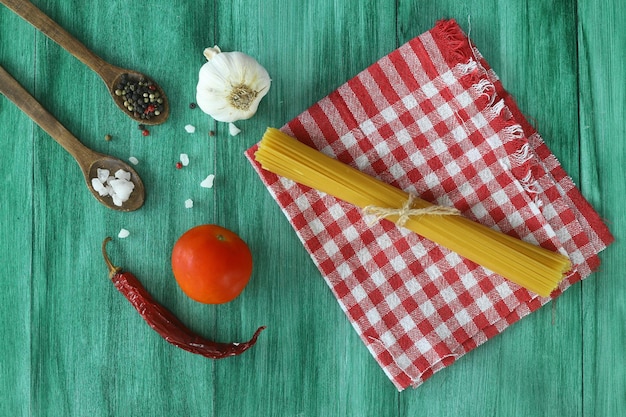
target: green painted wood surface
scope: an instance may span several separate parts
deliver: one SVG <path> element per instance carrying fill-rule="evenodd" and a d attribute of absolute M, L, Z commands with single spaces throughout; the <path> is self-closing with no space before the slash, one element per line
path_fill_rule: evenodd
<path fill-rule="evenodd" d="M 378 0 L 356 1 L 192 1 L 173 0 L 89 2 L 37 0 L 36 4 L 107 61 L 151 74 L 166 90 L 173 106 L 170 120 L 143 138 L 135 124 L 112 105 L 102 82 L 86 67 L 0 5 L 0 62 L 87 146 L 123 158 L 135 156 L 141 161 L 137 168 L 148 188 L 147 204 L 135 213 L 117 213 L 100 206 L 83 186 L 78 167 L 65 152 L 6 99 L 0 98 L 1 183 L 0 298 L 0 415 L 5 416 L 530 416 L 622 416 L 626 407 L 626 293 L 623 268 L 625 227 L 623 211 L 626 122 L 626 10 L 620 0 L 501 1 L 495 0 L 456 1 Z M 455 17 L 472 38 L 584 193 L 609 224 L 618 241 L 602 254 L 603 266 L 591 278 L 430 379 L 421 388 L 398 393 L 363 346 L 282 214 L 241 153 L 259 139 L 266 126 L 280 126 L 380 57 L 428 29 L 442 17 Z M 169 271 L 169 254 L 176 238 L 191 226 L 214 222 L 237 231 L 251 246 L 256 262 L 252 282 L 239 299 L 221 306 L 204 306 L 189 300 L 178 289 Z M 270 71 L 274 85 L 254 118 L 239 124 L 244 132 L 231 138 L 226 127 L 187 105 L 194 100 L 197 71 L 204 61 L 202 49 L 215 44 L 254 55 Z M 268 325 L 255 348 L 239 357 L 215 362 L 191 355 L 162 342 L 109 283 L 99 249 L 104 235 L 116 235 L 121 228 L 129 229 L 131 236 L 110 245 L 111 259 L 137 274 L 154 296 L 198 332 L 222 341 L 247 339 L 258 325 Z M 188 153 L 192 163 L 182 171 L 173 168 L 181 153 Z M 214 189 L 199 188 L 199 182 L 210 173 L 217 174 Z M 186 123 L 197 126 L 195 135 L 184 132 Z M 183 208 L 188 197 L 196 202 L 192 209 Z"/>

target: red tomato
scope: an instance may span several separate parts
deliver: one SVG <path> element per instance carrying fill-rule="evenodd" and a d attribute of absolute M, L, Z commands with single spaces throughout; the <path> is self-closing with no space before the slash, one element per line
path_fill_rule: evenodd
<path fill-rule="evenodd" d="M 209 304 L 218 304 L 225 303 L 234 299 L 241 293 L 249 281 L 252 271 L 252 257 L 248 246 L 237 234 L 220 226 L 214 225 L 201 225 L 190 229 L 181 236 L 174 245 L 172 255 L 172 268 L 175 279 L 183 292 L 191 298 L 199 302 Z"/>

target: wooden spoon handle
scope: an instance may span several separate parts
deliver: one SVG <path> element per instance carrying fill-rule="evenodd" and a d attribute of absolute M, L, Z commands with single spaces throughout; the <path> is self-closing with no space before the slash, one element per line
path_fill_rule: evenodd
<path fill-rule="evenodd" d="M 0 65 L 0 92 L 15 104 L 77 160 L 82 170 L 87 161 L 93 159 L 95 152 L 85 146 L 74 136 L 32 96 Z"/>
<path fill-rule="evenodd" d="M 107 85 L 111 84 L 119 73 L 121 69 L 114 66 L 105 61 L 94 53 L 29 1 L 25 0 L 0 0 L 0 2 L 10 9 L 58 44 L 65 49 L 98 74 L 104 80 Z"/>

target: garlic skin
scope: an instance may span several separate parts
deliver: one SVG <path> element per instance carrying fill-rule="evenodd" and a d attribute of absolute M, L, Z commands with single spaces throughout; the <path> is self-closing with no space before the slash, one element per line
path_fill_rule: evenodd
<path fill-rule="evenodd" d="M 211 60 L 214 56 L 222 52 L 220 48 L 216 45 L 215 45 L 211 48 L 206 48 L 203 52 L 203 54 L 207 60 L 207 61 Z"/>
<path fill-rule="evenodd" d="M 221 52 L 219 47 L 215 46 L 204 50 L 204 56 L 209 60 L 200 68 L 196 96 L 196 101 L 201 110 L 209 115 L 217 121 L 230 123 L 240 120 L 248 119 L 254 115 L 262 98 L 269 92 L 271 80 L 267 71 L 253 58 L 241 52 Z"/>

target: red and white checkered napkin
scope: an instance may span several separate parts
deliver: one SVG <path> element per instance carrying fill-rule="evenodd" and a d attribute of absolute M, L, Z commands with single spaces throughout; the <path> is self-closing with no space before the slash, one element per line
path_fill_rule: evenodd
<path fill-rule="evenodd" d="M 245 153 L 289 220 L 363 342 L 398 389 L 417 386 L 438 371 L 552 299 L 575 282 L 589 275 L 599 264 L 598 253 L 612 241 L 611 234 L 569 178 L 541 138 L 528 123 L 485 60 L 453 20 L 439 22 L 435 27 L 379 60 L 284 126 L 282 130 L 328 155 L 434 203 L 458 208 L 465 216 L 496 229 L 569 256 L 575 267 L 550 298 L 543 298 L 385 219 L 375 224 L 355 206 L 262 170 L 253 157 L 256 146 Z"/>

